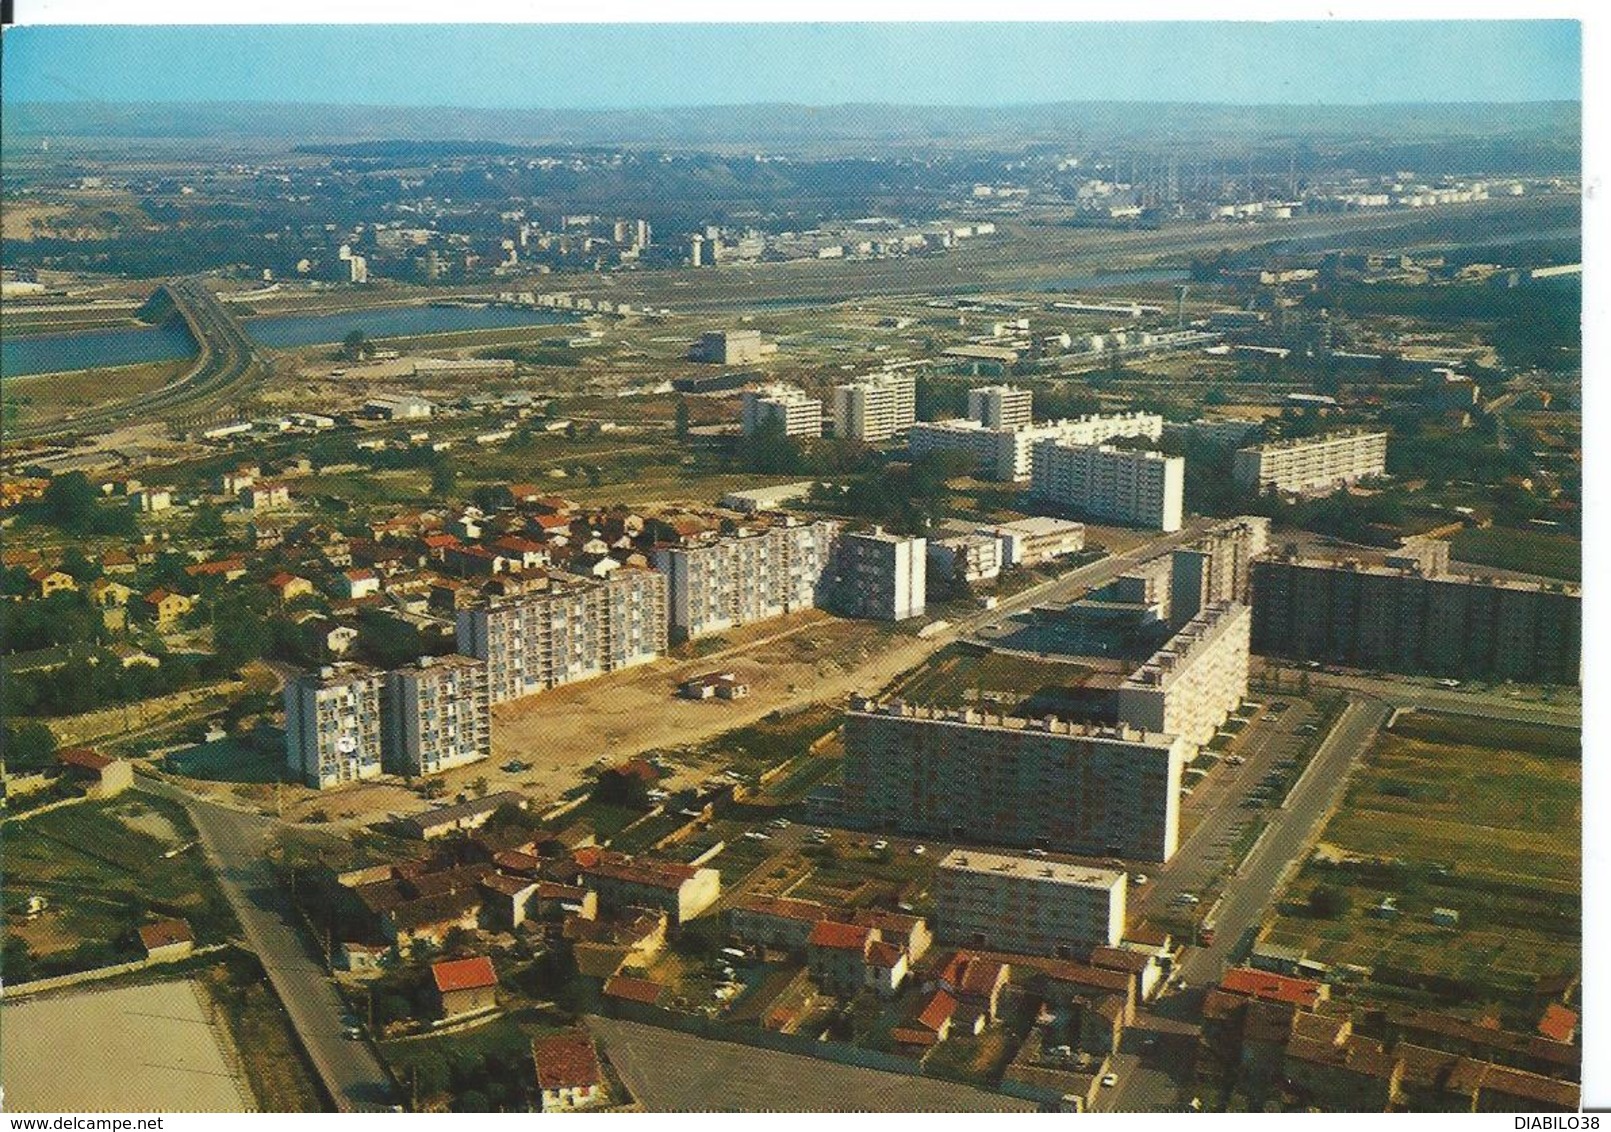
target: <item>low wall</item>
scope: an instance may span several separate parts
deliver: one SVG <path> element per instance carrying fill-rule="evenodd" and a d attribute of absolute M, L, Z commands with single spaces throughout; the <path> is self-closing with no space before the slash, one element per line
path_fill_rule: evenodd
<path fill-rule="evenodd" d="M 194 949 L 185 955 L 153 959 L 143 959 L 35 980 L 24 983 L 0 985 L 0 997 L 15 999 L 52 990 L 108 979 L 125 974 L 159 968 L 186 961 L 194 957 L 216 953 L 227 949 L 230 944 L 216 944 Z"/>

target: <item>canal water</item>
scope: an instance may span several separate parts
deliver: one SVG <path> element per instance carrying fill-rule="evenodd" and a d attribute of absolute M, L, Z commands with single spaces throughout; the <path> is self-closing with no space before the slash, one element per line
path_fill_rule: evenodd
<path fill-rule="evenodd" d="M 241 320 L 251 338 L 270 348 L 291 348 L 339 342 L 355 329 L 372 339 L 556 324 L 574 321 L 574 316 L 563 312 L 492 307 L 410 307 L 374 309 L 323 315 L 258 317 Z M 11 377 L 181 359 L 193 356 L 198 348 L 182 321 L 156 327 L 110 329 L 61 334 L 0 337 L 0 376 Z"/>

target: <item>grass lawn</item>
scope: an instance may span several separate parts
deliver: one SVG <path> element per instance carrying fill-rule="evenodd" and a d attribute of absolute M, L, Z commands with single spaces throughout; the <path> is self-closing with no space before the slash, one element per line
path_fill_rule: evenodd
<path fill-rule="evenodd" d="M 255 960 L 243 958 L 202 971 L 200 979 L 210 995 L 219 1003 L 242 1061 L 243 1068 L 261 1112 L 317 1112 L 325 1110 L 320 1090 L 301 1052 L 284 1009 L 274 995 Z"/>
<path fill-rule="evenodd" d="M 910 674 L 889 693 L 919 704 L 955 706 L 973 702 L 977 692 L 997 696 L 996 702 L 1007 710 L 1045 690 L 1080 685 L 1091 670 L 1082 665 L 1048 662 L 997 653 L 982 654 L 966 646 L 952 645 L 939 651 L 926 663 Z"/>
<path fill-rule="evenodd" d="M 164 799 L 127 795 L 104 802 L 84 802 L 9 823 L 5 831 L 6 909 L 9 933 L 22 937 L 38 960 L 39 975 L 57 974 L 135 958 L 134 953 L 118 954 L 120 943 L 152 914 L 186 917 L 200 944 L 219 942 L 235 927 L 234 917 L 196 847 L 166 858 L 165 852 L 196 841 L 196 832 L 181 807 Z M 19 904 L 29 895 L 43 896 L 50 904 L 45 914 L 25 922 L 17 914 Z"/>
<path fill-rule="evenodd" d="M 1465 983 L 1467 996 L 1519 997 L 1539 974 L 1581 968 L 1580 853 L 1581 793 L 1579 760 L 1564 756 L 1560 730 L 1510 725 L 1499 742 L 1436 742 L 1413 736 L 1457 731 L 1470 723 L 1411 717 L 1395 731 L 1381 736 L 1320 839 L 1329 854 L 1343 859 L 1334 865 L 1312 860 L 1299 875 L 1272 927 L 1271 941 L 1306 946 L 1317 959 L 1440 977 Z M 1321 883 L 1341 890 L 1349 907 L 1336 918 L 1313 917 L 1303 906 L 1310 891 Z M 1435 927 L 1429 920 L 1432 908 L 1452 908 L 1461 915 L 1458 928 Z M 1399 915 L 1380 919 L 1372 911 L 1388 895 L 1398 903 Z"/>
<path fill-rule="evenodd" d="M 1457 561 L 1533 574 L 1575 582 L 1581 579 L 1582 545 L 1580 540 L 1569 535 L 1491 527 L 1482 529 L 1465 529 L 1452 539 L 1451 555 Z"/>

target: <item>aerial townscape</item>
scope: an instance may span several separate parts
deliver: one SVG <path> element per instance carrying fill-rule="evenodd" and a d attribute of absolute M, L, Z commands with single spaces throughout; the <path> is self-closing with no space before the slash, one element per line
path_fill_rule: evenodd
<path fill-rule="evenodd" d="M 392 106 L 356 82 L 322 101 L 66 97 L 30 80 L 104 33 L 8 32 L 0 405 L 0 754 L 5 1102 L 19 1112 L 1574 1112 L 1583 1106 L 1581 105 L 1571 96 L 1304 107 L 1103 100 L 936 106 L 826 98 L 639 110 Z M 179 28 L 133 34 L 155 54 L 226 32 Z"/>

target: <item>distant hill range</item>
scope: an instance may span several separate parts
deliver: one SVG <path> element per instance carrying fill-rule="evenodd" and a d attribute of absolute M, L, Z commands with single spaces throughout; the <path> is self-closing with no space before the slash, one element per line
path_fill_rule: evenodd
<path fill-rule="evenodd" d="M 495 143 L 513 150 L 534 146 L 623 146 L 718 151 L 763 149 L 768 153 L 976 148 L 996 150 L 1048 146 L 1080 150 L 1132 144 L 1177 149 L 1264 149 L 1273 144 L 1389 157 L 1396 146 L 1447 148 L 1451 154 L 1498 144 L 1525 152 L 1529 167 L 1545 156 L 1565 170 L 1579 165 L 1581 110 L 1579 102 L 1349 106 L 1255 106 L 1119 103 L 1072 103 L 984 108 L 853 104 L 816 107 L 787 104 L 612 110 L 430 108 L 254 103 L 171 104 L 45 103 L 7 102 L 7 146 L 38 138 L 262 140 L 321 146 L 333 143 L 453 141 L 459 152 L 495 152 L 489 147 L 463 143 Z"/>

